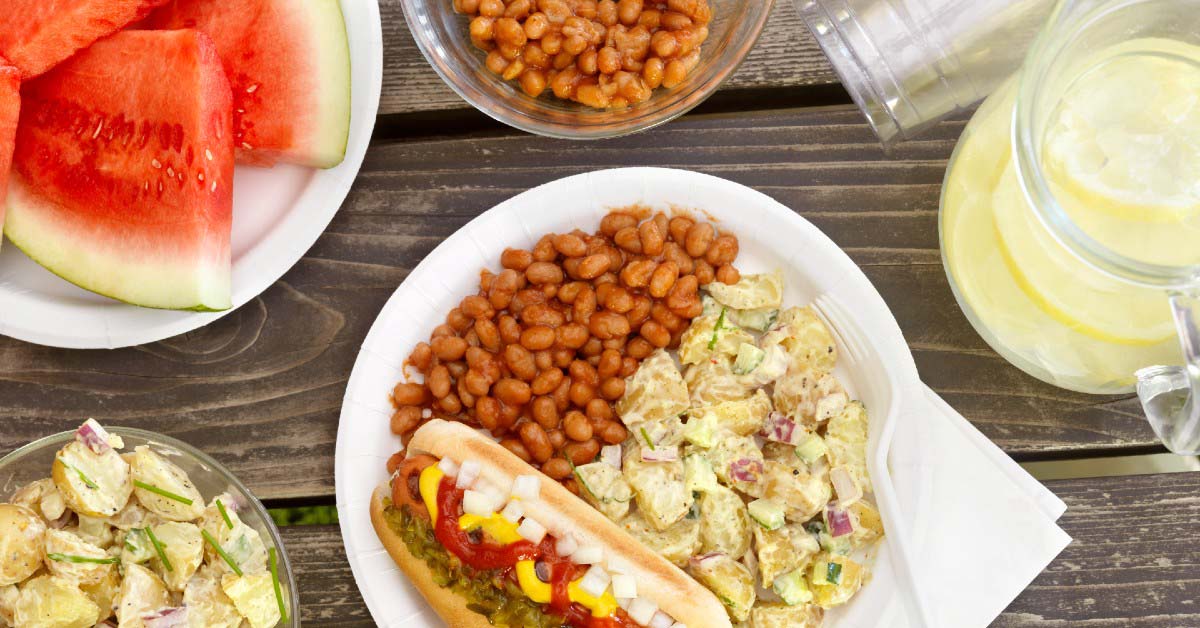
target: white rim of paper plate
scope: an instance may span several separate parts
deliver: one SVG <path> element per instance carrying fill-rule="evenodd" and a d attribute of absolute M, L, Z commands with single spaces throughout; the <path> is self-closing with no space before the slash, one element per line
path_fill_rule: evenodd
<path fill-rule="evenodd" d="M 476 292 L 479 268 L 498 269 L 499 254 L 505 247 L 530 247 L 541 234 L 580 228 L 593 231 L 608 209 L 637 205 L 666 210 L 677 208 L 703 211 L 740 238 L 739 267 L 748 272 L 765 271 L 764 263 L 785 269 L 785 305 L 804 305 L 818 293 L 850 307 L 842 308 L 851 321 L 834 329 L 844 353 L 846 333 L 873 358 L 863 365 L 837 367 L 854 371 L 850 376 L 838 373 L 853 394 L 872 401 L 870 457 L 886 456 L 887 446 L 878 442 L 902 420 L 917 420 L 899 409 L 919 380 L 914 362 L 898 326 L 881 297 L 851 259 L 812 224 L 766 195 L 739 184 L 695 172 L 653 168 L 626 168 L 588 173 L 560 179 L 515 196 L 480 215 L 443 242 L 416 267 L 387 302 L 364 341 L 347 386 L 338 431 L 335 466 L 336 500 L 346 553 L 360 591 L 377 624 L 384 626 L 437 626 L 441 623 L 399 571 L 374 533 L 368 512 L 372 491 L 386 479 L 385 462 L 401 445 L 388 426 L 392 408 L 387 394 L 401 377 L 403 362 L 414 343 L 424 340 L 462 296 Z M 904 564 L 893 561 L 876 570 L 872 583 L 884 581 L 881 594 L 891 608 L 905 595 L 904 587 L 885 575 L 904 570 Z M 881 485 L 875 492 L 892 494 L 891 485 Z M 906 542 L 888 537 L 887 545 Z M 880 562 L 887 560 L 888 551 L 881 551 Z"/>
<path fill-rule="evenodd" d="M 351 59 L 351 123 L 344 162 L 333 168 L 314 172 L 283 220 L 271 227 L 264 236 L 234 260 L 232 272 L 232 308 L 219 312 L 198 312 L 153 310 L 114 302 L 98 312 L 94 306 L 43 305 L 0 283 L 0 334 L 36 344 L 67 348 L 117 348 L 153 342 L 194 330 L 233 312 L 266 290 L 296 264 L 323 233 L 346 198 L 365 157 L 377 117 L 382 83 L 383 45 L 380 15 L 377 0 L 341 0 Z M 105 319 L 97 326 L 97 315 Z"/>

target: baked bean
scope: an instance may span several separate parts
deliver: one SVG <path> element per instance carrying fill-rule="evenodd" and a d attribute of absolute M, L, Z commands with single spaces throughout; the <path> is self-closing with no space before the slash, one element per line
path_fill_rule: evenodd
<path fill-rule="evenodd" d="M 553 246 L 552 237 L 549 235 L 545 235 L 537 242 L 532 250 L 533 262 L 551 262 L 557 257 L 557 253 Z"/>
<path fill-rule="evenodd" d="M 597 338 L 590 337 L 588 340 L 580 350 L 581 354 L 589 358 L 597 356 L 603 351 L 602 342 Z"/>
<path fill-rule="evenodd" d="M 464 407 L 469 408 L 475 404 L 477 396 L 473 394 L 467 389 L 466 378 L 464 377 L 457 380 L 456 388 L 457 396 Z"/>
<path fill-rule="evenodd" d="M 609 259 L 608 273 L 616 273 L 625 265 L 625 255 L 621 250 L 613 246 L 604 246 L 601 252 L 605 254 Z"/>
<path fill-rule="evenodd" d="M 733 235 L 721 235 L 713 240 L 705 255 L 705 261 L 715 268 L 731 263 L 735 260 L 739 250 L 738 240 Z"/>
<path fill-rule="evenodd" d="M 620 274 L 621 282 L 627 286 L 633 288 L 641 288 L 647 286 L 651 277 L 657 266 L 656 261 L 645 259 L 640 259 L 628 263 L 622 270 Z"/>
<path fill-rule="evenodd" d="M 593 462 L 599 454 L 601 446 L 597 439 L 592 438 L 584 442 L 577 442 L 567 443 L 563 448 L 563 454 L 573 462 L 577 466 L 579 466 Z"/>
<path fill-rule="evenodd" d="M 647 88 L 653 90 L 661 86 L 663 79 L 665 65 L 662 59 L 657 57 L 650 57 L 644 64 L 642 70 L 642 76 Z"/>
<path fill-rule="evenodd" d="M 616 375 L 619 371 L 622 357 L 619 351 L 613 350 L 605 350 L 600 354 L 596 368 L 598 377 L 603 378 L 608 378 Z"/>
<path fill-rule="evenodd" d="M 492 352 L 499 351 L 502 343 L 502 340 L 498 329 L 495 323 L 491 319 L 481 318 L 476 321 L 473 330 L 478 338 L 481 346 Z"/>
<path fill-rule="evenodd" d="M 544 284 L 540 289 L 546 301 L 555 298 L 558 288 L 558 284 Z"/>
<path fill-rule="evenodd" d="M 579 381 L 572 381 L 569 393 L 569 398 L 572 404 L 580 408 L 585 407 L 588 402 L 595 396 L 595 391 L 594 387 L 585 382 Z"/>
<path fill-rule="evenodd" d="M 725 264 L 718 268 L 715 275 L 716 280 L 728 285 L 736 284 L 740 279 L 740 272 L 730 264 Z"/>
<path fill-rule="evenodd" d="M 482 427 L 490 431 L 494 431 L 500 423 L 501 404 L 494 398 L 486 396 L 481 396 L 477 398 L 474 408 L 475 417 Z"/>
<path fill-rule="evenodd" d="M 415 383 L 397 383 L 393 389 L 392 396 L 393 403 L 397 406 L 419 406 L 425 403 L 428 399 L 427 389 L 424 385 Z"/>
<path fill-rule="evenodd" d="M 435 355 L 442 361 L 454 361 L 462 358 L 468 347 L 467 341 L 462 338 L 455 336 L 440 336 L 432 340 L 431 346 Z"/>
<path fill-rule="evenodd" d="M 520 325 L 515 318 L 509 315 L 502 315 L 499 320 L 498 328 L 501 339 L 506 345 L 520 342 L 521 329 Z"/>
<path fill-rule="evenodd" d="M 473 328 L 467 331 L 463 338 L 468 344 L 468 349 L 472 347 L 480 347 L 480 342 L 478 337 Z"/>
<path fill-rule="evenodd" d="M 584 324 L 590 324 L 590 320 L 596 309 L 597 301 L 595 292 L 590 286 L 586 286 L 580 290 L 573 303 L 572 312 L 572 321 Z"/>
<path fill-rule="evenodd" d="M 468 316 L 462 311 L 459 306 L 450 310 L 446 317 L 446 323 L 454 332 L 462 332 L 471 327 L 473 322 L 472 317 Z"/>
<path fill-rule="evenodd" d="M 425 342 L 420 342 L 414 348 L 408 359 L 408 363 L 415 367 L 419 372 L 426 373 L 432 365 L 433 353 L 431 346 Z"/>
<path fill-rule="evenodd" d="M 696 259 L 693 274 L 700 285 L 706 285 L 715 281 L 715 269 L 703 259 Z"/>
<path fill-rule="evenodd" d="M 638 295 L 633 298 L 633 307 L 626 313 L 626 317 L 629 322 L 631 330 L 640 327 L 649 317 L 653 302 L 650 298 L 644 295 Z"/>
<path fill-rule="evenodd" d="M 611 401 L 615 401 L 621 398 L 625 392 L 626 384 L 623 378 L 615 377 L 609 377 L 602 381 L 599 390 L 600 395 L 605 399 Z"/>
<path fill-rule="evenodd" d="M 623 24 L 627 26 L 635 24 L 643 8 L 643 4 L 642 0 L 619 0 L 617 7 L 618 20 Z"/>
<path fill-rule="evenodd" d="M 482 396 L 487 394 L 491 388 L 491 383 L 487 377 L 480 371 L 476 369 L 469 369 L 461 381 L 465 387 L 467 391 L 476 396 Z"/>
<path fill-rule="evenodd" d="M 533 459 L 530 453 L 520 439 L 516 438 L 507 438 L 500 441 L 500 445 L 527 463 L 533 462 Z"/>
<path fill-rule="evenodd" d="M 665 239 L 665 235 L 656 221 L 652 220 L 648 220 L 639 225 L 639 233 L 641 244 L 642 254 L 653 257 L 662 254 Z"/>
<path fill-rule="evenodd" d="M 533 355 L 525 348 L 519 344 L 511 344 L 505 347 L 504 353 L 505 363 L 513 375 L 518 378 L 525 381 L 531 381 L 537 376 L 538 372 Z M 510 400 L 501 398 L 507 402 Z"/>
<path fill-rule="evenodd" d="M 531 397 L 531 390 L 529 384 L 523 381 L 512 378 L 504 378 L 497 382 L 493 387 L 492 394 L 500 401 L 506 404 L 517 406 L 527 403 Z"/>
<path fill-rule="evenodd" d="M 534 262 L 525 270 L 525 276 L 530 283 L 536 285 L 561 283 L 563 280 L 563 271 L 560 267 L 549 262 Z"/>
<path fill-rule="evenodd" d="M 491 288 L 496 277 L 496 275 L 487 269 L 480 270 L 480 280 L 479 284 L 480 288 L 480 294 L 487 294 Z"/>
<path fill-rule="evenodd" d="M 459 398 L 454 392 L 450 392 L 445 396 L 439 399 L 437 404 L 443 412 L 449 415 L 458 415 L 462 410 L 462 404 Z"/>
<path fill-rule="evenodd" d="M 681 318 L 673 312 L 663 302 L 656 302 L 652 308 L 651 315 L 652 319 L 660 323 L 669 331 L 673 332 L 687 327 L 687 321 Z"/>
<path fill-rule="evenodd" d="M 541 395 L 546 395 L 552 393 L 563 380 L 564 376 L 561 370 L 557 368 L 550 367 L 540 371 L 531 383 L 531 390 L 534 394 Z"/>
<path fill-rule="evenodd" d="M 587 402 L 585 413 L 590 421 L 597 422 L 613 418 L 614 414 L 612 407 L 604 398 L 596 397 Z"/>
<path fill-rule="evenodd" d="M 554 450 L 543 427 L 535 422 L 528 421 L 521 424 L 518 428 L 520 439 L 534 460 L 540 463 L 544 463 L 552 457 Z"/>
<path fill-rule="evenodd" d="M 550 306 L 543 303 L 539 303 L 527 307 L 523 309 L 520 315 L 520 319 L 525 325 L 530 326 L 538 325 L 553 328 L 560 326 L 565 322 L 565 318 L 563 314 Z"/>
<path fill-rule="evenodd" d="M 541 325 L 536 325 L 527 328 L 522 332 L 520 342 L 521 346 L 532 351 L 536 351 L 549 348 L 554 344 L 556 336 L 554 330 L 549 327 Z"/>
<path fill-rule="evenodd" d="M 638 254 L 642 253 L 640 233 L 637 226 L 624 227 L 613 236 L 614 242 L 620 249 L 632 253 Z"/>
<path fill-rule="evenodd" d="M 589 331 L 587 327 L 580 323 L 572 322 L 557 328 L 556 333 L 557 344 L 566 349 L 578 349 L 584 345 L 589 338 Z"/>
<path fill-rule="evenodd" d="M 493 354 L 488 350 L 477 346 L 468 348 L 464 355 L 466 363 L 469 369 L 481 369 L 483 365 L 493 359 Z"/>
<path fill-rule="evenodd" d="M 520 76 L 520 84 L 523 92 L 530 96 L 535 98 L 545 91 L 547 84 L 546 75 L 539 69 L 528 69 Z M 526 54 L 528 55 L 532 47 L 526 47 Z M 549 64 L 547 59 L 546 65 Z"/>
<path fill-rule="evenodd" d="M 581 281 L 574 281 L 562 285 L 558 290 L 557 297 L 561 302 L 568 304 L 572 304 L 579 293 L 587 284 Z"/>
<path fill-rule="evenodd" d="M 421 420 L 421 408 L 414 405 L 405 405 L 396 410 L 393 414 L 390 421 L 390 428 L 393 433 L 398 435 L 407 433 L 415 429 L 419 424 Z"/>
<path fill-rule="evenodd" d="M 584 382 L 594 387 L 599 385 L 600 378 L 596 369 L 586 361 L 577 359 L 571 362 L 568 369 L 570 375 L 573 381 L 580 382 Z"/>
<path fill-rule="evenodd" d="M 671 332 L 661 324 L 653 320 L 649 320 L 642 324 L 638 334 L 657 348 L 664 348 L 670 343 L 671 337 Z"/>
<path fill-rule="evenodd" d="M 694 261 L 686 252 L 680 244 L 673 242 L 668 242 L 664 247 L 664 252 L 663 256 L 666 261 L 671 261 L 675 263 L 679 270 L 679 275 L 691 274 L 694 268 Z"/>
<path fill-rule="evenodd" d="M 563 430 L 568 438 L 573 440 L 582 442 L 591 439 L 593 435 L 593 429 L 587 417 L 582 413 L 578 411 L 572 411 L 567 413 L 563 420 Z"/>
<path fill-rule="evenodd" d="M 587 256 L 581 260 L 577 269 L 577 273 L 581 279 L 594 279 L 609 269 L 611 264 L 609 256 L 603 253 L 598 253 Z"/>
<path fill-rule="evenodd" d="M 559 412 L 552 397 L 546 396 L 540 396 L 533 399 L 531 406 L 531 414 L 533 419 L 544 428 L 548 430 L 556 428 L 559 422 Z"/>
<path fill-rule="evenodd" d="M 574 358 L 574 351 L 563 348 L 561 349 L 553 349 L 552 353 L 554 365 L 559 368 L 567 368 Z"/>
<path fill-rule="evenodd" d="M 622 424 L 616 421 L 610 421 L 597 431 L 606 444 L 619 444 L 624 442 L 628 436 L 628 431 Z"/>
<path fill-rule="evenodd" d="M 532 5 L 531 0 L 511 0 L 506 7 L 504 15 L 511 18 L 518 19 L 523 19 L 527 17 L 531 11 Z"/>
<path fill-rule="evenodd" d="M 454 380 L 463 376 L 468 369 L 467 365 L 463 362 L 457 361 L 455 362 L 448 362 L 444 364 L 447 368 L 448 372 Z"/>
<path fill-rule="evenodd" d="M 625 350 L 626 354 L 636 360 L 640 360 L 648 356 L 653 352 L 654 348 L 648 341 L 639 336 L 632 339 L 627 342 Z"/>
<path fill-rule="evenodd" d="M 559 450 L 566 444 L 568 439 L 562 429 L 554 429 L 548 430 L 547 434 L 551 444 L 557 452 Z"/>
<path fill-rule="evenodd" d="M 685 241 L 685 249 L 689 256 L 696 258 L 704 256 L 712 243 L 714 238 L 714 229 L 710 223 L 703 222 L 693 224 L 686 234 Z"/>
<path fill-rule="evenodd" d="M 598 58 L 597 52 L 593 49 L 589 48 L 579 55 L 576 60 L 576 66 L 581 73 L 588 76 L 596 75 L 599 71 Z"/>
<path fill-rule="evenodd" d="M 632 295 L 623 288 L 614 284 L 607 284 L 605 285 L 613 286 L 604 297 L 603 302 L 604 307 L 613 312 L 624 314 L 633 308 L 634 302 Z"/>
<path fill-rule="evenodd" d="M 610 238 L 614 237 L 616 233 L 625 228 L 636 227 L 638 221 L 636 217 L 630 214 L 617 211 L 609 213 L 601 219 L 600 226 L 600 232 Z"/>
<path fill-rule="evenodd" d="M 667 296 L 666 305 L 673 311 L 685 306 L 693 299 L 698 300 L 698 291 L 699 283 L 696 275 L 689 275 L 680 278 Z"/>
<path fill-rule="evenodd" d="M 669 89 L 676 87 L 682 83 L 686 77 L 688 71 L 686 66 L 680 59 L 673 59 L 666 64 L 663 75 L 662 86 Z"/>
<path fill-rule="evenodd" d="M 582 279 L 578 274 L 578 270 L 579 266 L 582 261 L 583 257 L 571 257 L 563 260 L 562 267 L 568 277 L 574 280 Z"/>
<path fill-rule="evenodd" d="M 669 222 L 669 232 L 672 240 L 678 243 L 683 244 L 686 240 L 687 233 L 696 222 L 687 216 L 678 215 L 671 218 Z"/>
<path fill-rule="evenodd" d="M 541 467 L 542 473 L 554 480 L 562 480 L 572 475 L 572 470 L 571 465 L 566 459 L 559 457 L 548 459 Z"/>
<path fill-rule="evenodd" d="M 691 319 L 700 316 L 703 312 L 703 305 L 698 295 L 697 296 L 673 311 L 683 318 Z M 683 330 L 672 333 L 672 346 L 677 346 L 678 342 L 678 336 L 682 334 Z"/>
<path fill-rule="evenodd" d="M 628 337 L 623 336 L 608 339 L 602 341 L 602 346 L 604 350 L 612 350 L 623 351 Z"/>
<path fill-rule="evenodd" d="M 553 236 L 553 245 L 558 252 L 566 257 L 580 257 L 586 254 L 586 245 L 580 237 L 572 234 L 561 234 Z"/>
<path fill-rule="evenodd" d="M 556 405 L 560 412 L 565 412 L 570 406 L 570 395 L 571 381 L 569 377 L 564 377 L 561 381 L 558 386 L 551 394 L 555 401 Z"/>
<path fill-rule="evenodd" d="M 621 370 L 618 377 L 627 378 L 635 374 L 639 365 L 639 361 L 631 356 L 626 356 L 622 361 Z"/>
<path fill-rule="evenodd" d="M 531 252 L 524 249 L 506 248 L 501 255 L 500 261 L 503 268 L 523 272 L 533 261 L 533 256 Z"/>
<path fill-rule="evenodd" d="M 476 16 L 471 21 L 469 25 L 469 33 L 472 39 L 484 42 L 492 40 L 495 32 L 494 28 L 495 18 L 483 16 Z"/>
<path fill-rule="evenodd" d="M 588 325 L 592 335 L 603 340 L 624 336 L 628 334 L 630 330 L 628 320 L 624 317 L 616 313 L 600 311 L 594 314 L 590 317 Z"/>
<path fill-rule="evenodd" d="M 553 355 L 549 349 L 534 351 L 535 363 L 539 370 L 540 371 L 552 368 L 553 366 Z"/>
<path fill-rule="evenodd" d="M 666 296 L 674 285 L 679 275 L 679 268 L 677 263 L 670 260 L 666 260 L 658 265 L 650 278 L 648 285 L 648 291 L 651 296 L 655 298 L 662 298 Z"/>

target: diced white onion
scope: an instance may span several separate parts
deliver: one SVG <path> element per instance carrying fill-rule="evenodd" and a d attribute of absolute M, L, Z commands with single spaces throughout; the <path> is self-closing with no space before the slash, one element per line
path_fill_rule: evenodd
<path fill-rule="evenodd" d="M 612 576 L 612 583 L 613 595 L 618 598 L 637 598 L 637 581 L 634 576 L 625 574 L 616 574 Z"/>
<path fill-rule="evenodd" d="M 559 556 L 566 558 L 572 556 L 579 548 L 578 544 L 574 536 L 570 532 L 557 537 L 555 549 Z"/>
<path fill-rule="evenodd" d="M 493 498 L 486 494 L 478 491 L 468 489 L 464 492 L 463 507 L 465 513 L 481 517 L 488 517 L 495 512 Z"/>
<path fill-rule="evenodd" d="M 429 408 L 425 408 L 421 410 L 421 415 L 423 419 L 428 419 L 432 418 L 432 410 Z"/>
<path fill-rule="evenodd" d="M 601 448 L 600 456 L 600 460 L 618 469 L 621 469 L 622 463 L 622 446 L 618 444 L 605 446 Z"/>
<path fill-rule="evenodd" d="M 600 565 L 593 565 L 580 581 L 579 585 L 582 590 L 592 597 L 600 597 L 605 593 L 611 580 L 611 576 Z"/>
<path fill-rule="evenodd" d="M 521 475 L 515 479 L 512 489 L 512 495 L 520 499 L 530 501 L 537 499 L 540 491 L 540 480 L 537 476 L 531 475 Z"/>
<path fill-rule="evenodd" d="M 659 610 L 654 615 L 649 623 L 649 628 L 670 628 L 674 623 L 673 618 Z"/>
<path fill-rule="evenodd" d="M 517 533 L 523 538 L 535 544 L 540 543 L 546 535 L 547 531 L 545 527 L 533 519 L 526 517 L 517 528 Z"/>
<path fill-rule="evenodd" d="M 627 611 L 631 619 L 642 626 L 648 626 L 658 610 L 658 605 L 653 601 L 643 597 L 638 597 L 630 605 Z"/>
<path fill-rule="evenodd" d="M 837 494 L 839 503 L 844 506 L 848 506 L 862 498 L 863 494 L 862 490 L 855 481 L 847 469 L 843 466 L 833 467 L 830 473 L 830 480 Z"/>
<path fill-rule="evenodd" d="M 513 500 L 508 503 L 501 512 L 501 516 L 512 523 L 516 523 L 520 520 L 524 513 L 524 507 L 520 501 Z"/>
<path fill-rule="evenodd" d="M 577 549 L 572 555 L 572 561 L 577 564 L 599 564 L 603 562 L 604 558 L 604 552 L 602 547 L 598 546 L 585 546 Z"/>
<path fill-rule="evenodd" d="M 437 466 L 446 476 L 452 477 L 456 477 L 458 473 L 458 465 L 451 459 L 447 457 L 442 459 Z"/>
<path fill-rule="evenodd" d="M 461 489 L 465 489 L 470 487 L 478 477 L 481 471 L 481 466 L 479 462 L 474 460 L 467 460 L 462 463 L 458 471 L 456 482 L 456 488 Z"/>
<path fill-rule="evenodd" d="M 608 557 L 607 566 L 609 571 L 613 573 L 624 574 L 629 574 L 633 572 L 633 565 L 626 559 L 616 554 L 614 554 Z"/>

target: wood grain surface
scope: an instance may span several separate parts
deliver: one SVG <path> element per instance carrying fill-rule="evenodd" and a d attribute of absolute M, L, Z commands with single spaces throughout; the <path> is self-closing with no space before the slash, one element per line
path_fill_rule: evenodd
<path fill-rule="evenodd" d="M 1200 609 L 1194 604 L 1200 588 L 1200 551 L 1193 540 L 1200 534 L 1200 474 L 1188 473 L 1054 481 L 1046 484 L 1069 505 L 1060 525 L 1075 540 L 992 625 L 996 628 L 1045 627 L 1193 628 L 1200 624 Z M 372 626 L 344 557 L 340 533 L 336 526 L 288 527 L 283 533 L 297 574 L 304 610 L 303 623 L 316 626 Z"/>
<path fill-rule="evenodd" d="M 795 10 L 791 0 L 776 0 L 771 16 L 757 44 L 734 75 L 725 84 L 724 89 L 765 89 L 838 84 L 838 78 Z M 467 104 L 445 84 L 428 63 L 414 42 L 398 0 L 379 0 L 383 28 L 384 52 L 384 74 L 380 106 L 380 114 L 409 113 L 470 108 Z"/>
<path fill-rule="evenodd" d="M 228 465 L 263 499 L 322 499 L 333 495 L 333 453 L 341 398 L 360 343 L 391 292 L 436 245 L 479 213 L 526 189 L 571 174 L 608 167 L 646 165 L 694 169 L 740 182 L 774 197 L 817 225 L 856 260 L 892 308 L 914 352 L 924 380 L 1010 454 L 1023 459 L 1159 449 L 1135 399 L 1086 396 L 1053 388 L 1020 373 L 988 348 L 965 320 L 948 287 L 938 254 L 937 213 L 940 182 L 962 120 L 944 123 L 923 140 L 902 145 L 895 156 L 886 157 L 855 109 L 836 107 L 748 114 L 695 116 L 651 132 L 612 141 L 575 143 L 507 133 L 415 141 L 380 141 L 372 146 L 359 178 L 332 225 L 300 263 L 260 297 L 207 328 L 162 342 L 117 351 L 66 351 L 0 338 L 0 451 L 6 452 L 37 437 L 73 427 L 86 418 L 165 432 L 200 447 Z"/>

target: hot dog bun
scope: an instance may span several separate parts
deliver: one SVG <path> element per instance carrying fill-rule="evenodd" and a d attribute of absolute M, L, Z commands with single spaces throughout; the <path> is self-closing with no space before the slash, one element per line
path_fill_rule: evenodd
<path fill-rule="evenodd" d="M 615 555 L 621 557 L 637 581 L 638 595 L 656 602 L 661 611 L 692 628 L 730 628 L 731 624 L 723 606 L 713 594 L 674 565 L 652 551 L 558 483 L 541 476 L 540 497 L 532 503 L 523 503 L 525 514 L 543 525 L 553 535 L 564 532 L 571 532 L 582 546 L 603 547 L 606 557 Z M 539 473 L 523 461 L 489 438 L 464 425 L 435 419 L 426 424 L 415 433 L 408 446 L 408 457 L 425 452 L 439 459 L 448 458 L 460 465 L 467 460 L 477 460 L 481 466 L 480 478 L 497 487 L 507 489 L 518 476 Z M 390 487 L 385 483 L 375 490 L 371 505 L 371 517 L 376 531 L 388 552 L 438 614 L 452 626 L 469 628 L 490 626 L 485 618 L 466 608 L 467 601 L 457 594 L 434 583 L 426 563 L 411 554 L 403 542 L 388 525 L 384 516 L 384 500 L 390 496 Z"/>

